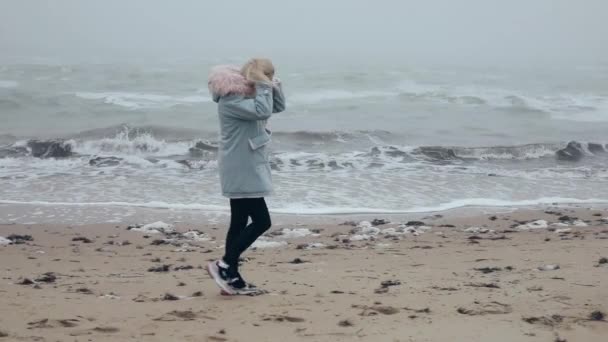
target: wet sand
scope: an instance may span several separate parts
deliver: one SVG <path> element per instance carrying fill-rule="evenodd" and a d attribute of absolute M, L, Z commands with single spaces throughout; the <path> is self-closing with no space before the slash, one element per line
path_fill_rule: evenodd
<path fill-rule="evenodd" d="M 0 236 L 17 243 L 0 246 L 0 341 L 409 341 L 606 341 L 608 304 L 608 214 L 605 209 L 549 209 L 458 216 L 447 213 L 421 218 L 372 222 L 337 222 L 318 218 L 311 223 L 277 222 L 257 249 L 244 254 L 242 272 L 245 278 L 269 292 L 258 296 L 222 296 L 203 268 L 207 262 L 221 256 L 225 229 L 222 224 L 177 224 L 174 231 L 157 232 L 115 224 L 77 226 L 55 225 L 0 225 Z M 183 234 L 194 228 L 199 232 Z"/>

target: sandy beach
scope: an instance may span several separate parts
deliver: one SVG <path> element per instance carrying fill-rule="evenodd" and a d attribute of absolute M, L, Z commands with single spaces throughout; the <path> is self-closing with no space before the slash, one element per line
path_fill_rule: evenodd
<path fill-rule="evenodd" d="M 0 341 L 434 341 L 606 341 L 608 323 L 604 315 L 608 312 L 608 211 L 601 209 L 547 208 L 543 210 L 518 210 L 509 213 L 464 215 L 436 214 L 415 221 L 382 219 L 337 223 L 317 217 L 314 223 L 277 223 L 255 249 L 246 253 L 242 268 L 245 278 L 269 292 L 258 296 L 222 296 L 203 268 L 208 261 L 221 256 L 224 231 L 223 225 L 155 224 L 147 226 L 107 225 L 68 226 L 58 225 L 2 225 L 0 231 L 4 245 L 0 247 Z"/>

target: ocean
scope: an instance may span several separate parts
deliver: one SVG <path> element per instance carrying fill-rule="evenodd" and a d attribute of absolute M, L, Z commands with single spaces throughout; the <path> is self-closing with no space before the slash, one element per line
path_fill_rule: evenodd
<path fill-rule="evenodd" d="M 276 194 L 268 200 L 272 213 L 291 214 L 401 213 L 438 211 L 466 206 L 508 206 L 553 203 L 608 203 L 608 66 L 509 70 L 497 68 L 421 67 L 405 65 L 332 66 L 277 65 L 278 76 L 283 80 L 289 110 L 274 116 L 269 123 L 273 133 L 271 160 Z M 218 129 L 217 111 L 207 89 L 207 76 L 212 63 L 177 63 L 151 66 L 127 64 L 64 65 L 54 64 L 0 64 L 0 204 L 27 206 L 134 208 L 140 207 L 179 210 L 227 211 L 229 202 L 220 195 L 216 156 Z M 31 221 L 32 213 L 11 217 L 12 222 Z"/>

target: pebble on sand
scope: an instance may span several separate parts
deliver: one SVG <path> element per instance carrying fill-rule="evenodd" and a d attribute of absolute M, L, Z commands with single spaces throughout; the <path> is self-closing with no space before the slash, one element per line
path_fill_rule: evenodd
<path fill-rule="evenodd" d="M 599 311 L 595 311 L 591 313 L 589 317 L 591 320 L 598 321 L 604 321 L 605 317 L 605 315 L 603 312 Z"/>
<path fill-rule="evenodd" d="M 351 327 L 355 325 L 349 320 L 347 318 L 346 320 L 342 320 L 338 322 L 338 326 L 343 327 Z"/>

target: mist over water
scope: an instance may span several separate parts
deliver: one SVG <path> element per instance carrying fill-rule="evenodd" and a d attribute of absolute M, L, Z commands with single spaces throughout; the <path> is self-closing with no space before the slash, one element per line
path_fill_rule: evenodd
<path fill-rule="evenodd" d="M 194 208 L 223 208 L 226 202 L 219 194 L 215 149 L 218 131 L 217 111 L 206 87 L 209 67 L 221 63 L 241 64 L 252 54 L 273 57 L 286 91 L 289 110 L 272 118 L 273 144 L 271 157 L 276 191 L 270 205 L 276 212 L 303 213 L 421 211 L 469 205 L 552 202 L 601 201 L 608 199 L 608 138 L 608 50 L 603 42 L 608 30 L 601 14 L 608 11 L 605 1 L 590 1 L 578 5 L 570 1 L 500 2 L 496 1 L 424 2 L 383 0 L 292 4 L 276 1 L 260 1 L 255 7 L 243 2 L 184 1 L 177 4 L 155 1 L 86 3 L 66 0 L 53 5 L 27 1 L 0 3 L 0 45 L 3 51 L 0 66 L 0 203 L 47 203 Z M 564 150 L 569 141 L 581 142 L 579 146 Z"/>

